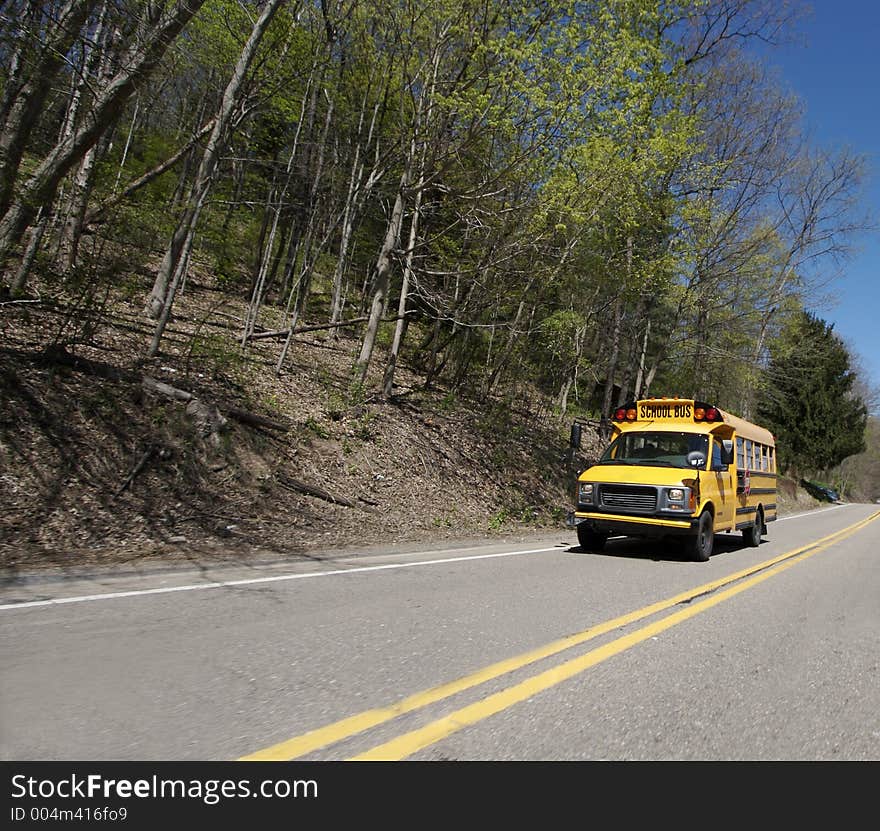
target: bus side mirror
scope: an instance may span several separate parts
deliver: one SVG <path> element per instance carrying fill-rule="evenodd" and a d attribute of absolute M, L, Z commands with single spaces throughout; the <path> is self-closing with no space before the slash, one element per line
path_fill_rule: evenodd
<path fill-rule="evenodd" d="M 705 465 L 707 457 L 699 450 L 693 450 L 687 454 L 686 459 L 689 466 L 696 468 L 703 468 Z"/>
<path fill-rule="evenodd" d="M 577 423 L 573 423 L 571 428 L 570 437 L 570 447 L 575 448 L 580 448 L 581 444 L 581 425 Z"/>
<path fill-rule="evenodd" d="M 721 460 L 723 465 L 728 466 L 734 463 L 734 442 L 730 439 L 721 440 Z"/>

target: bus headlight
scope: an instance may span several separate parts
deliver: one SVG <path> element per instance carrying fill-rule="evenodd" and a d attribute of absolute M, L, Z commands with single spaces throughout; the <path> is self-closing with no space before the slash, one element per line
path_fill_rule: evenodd
<path fill-rule="evenodd" d="M 578 502 L 581 504 L 592 504 L 594 496 L 594 483 L 580 482 L 578 485 Z"/>
<path fill-rule="evenodd" d="M 690 492 L 690 488 L 680 487 L 671 487 L 665 489 L 665 506 L 666 510 L 675 511 L 685 511 Z"/>

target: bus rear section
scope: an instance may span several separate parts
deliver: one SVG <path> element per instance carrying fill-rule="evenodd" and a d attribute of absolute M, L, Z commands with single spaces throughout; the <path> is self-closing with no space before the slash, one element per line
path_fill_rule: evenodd
<path fill-rule="evenodd" d="M 678 538 L 690 559 L 706 562 L 713 552 L 715 533 L 741 532 L 747 545 L 758 546 L 769 522 L 776 518 L 776 473 L 775 444 L 771 432 L 707 403 L 689 399 L 645 399 L 619 407 L 612 415 L 612 440 L 597 462 L 578 475 L 575 510 L 569 516 L 583 550 L 599 551 L 610 536 Z"/>

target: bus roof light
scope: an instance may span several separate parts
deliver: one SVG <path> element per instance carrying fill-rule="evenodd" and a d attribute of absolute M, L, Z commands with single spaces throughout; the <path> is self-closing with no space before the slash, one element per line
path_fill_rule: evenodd
<path fill-rule="evenodd" d="M 694 401 L 694 421 L 699 422 L 723 422 L 724 418 L 723 413 L 716 406 L 700 401 Z"/>
<path fill-rule="evenodd" d="M 612 420 L 620 422 L 627 421 L 633 421 L 637 420 L 637 402 L 628 402 L 614 409 L 612 416 Z"/>

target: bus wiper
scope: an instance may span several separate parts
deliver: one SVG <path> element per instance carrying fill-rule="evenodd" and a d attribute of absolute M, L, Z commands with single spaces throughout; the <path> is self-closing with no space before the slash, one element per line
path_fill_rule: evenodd
<path fill-rule="evenodd" d="M 679 467 L 673 463 L 666 460 L 661 460 L 657 459 L 655 460 L 642 460 L 638 463 L 645 466 L 656 466 Z"/>

